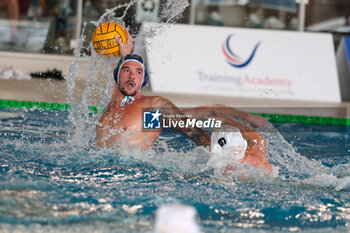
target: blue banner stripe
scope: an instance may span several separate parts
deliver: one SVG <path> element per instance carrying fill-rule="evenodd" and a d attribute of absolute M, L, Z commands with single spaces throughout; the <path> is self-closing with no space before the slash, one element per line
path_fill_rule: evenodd
<path fill-rule="evenodd" d="M 345 37 L 345 44 L 347 55 L 348 66 L 350 70 L 350 37 Z"/>

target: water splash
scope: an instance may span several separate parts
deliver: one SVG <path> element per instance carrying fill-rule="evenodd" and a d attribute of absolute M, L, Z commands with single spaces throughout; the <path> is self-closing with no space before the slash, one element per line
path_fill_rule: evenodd
<path fill-rule="evenodd" d="M 270 124 L 267 129 L 262 130 L 261 134 L 265 137 L 267 144 L 267 156 L 269 161 L 274 164 L 278 164 L 281 170 L 287 172 L 288 176 L 292 177 L 297 174 L 309 175 L 318 171 L 325 171 L 328 169 L 319 161 L 309 159 L 297 153 L 290 143 L 287 142 L 277 129 Z"/>
<path fill-rule="evenodd" d="M 88 107 L 92 103 L 98 98 L 97 107 L 100 113 L 110 100 L 111 92 L 114 85 L 113 72 L 119 57 L 104 57 L 95 52 L 91 42 L 85 49 L 84 44 L 85 38 L 84 31 L 88 24 L 85 21 L 82 34 L 75 49 L 75 58 L 69 69 L 67 77 L 67 87 L 71 102 L 72 108 L 70 112 L 69 118 L 73 125 L 72 132 L 69 136 L 69 142 L 83 148 L 90 145 L 94 141 L 95 135 L 95 126 L 100 114 L 92 116 Z M 171 23 L 175 23 L 175 20 L 178 19 L 189 4 L 184 0 L 167 1 L 162 7 L 161 16 L 157 21 L 160 23 L 157 27 L 144 32 L 134 38 L 135 42 L 143 40 L 147 37 L 150 37 L 157 33 L 160 33 L 159 29 L 167 27 Z M 130 8 L 137 4 L 137 0 L 133 0 L 125 4 L 120 4 L 110 9 L 106 9 L 98 21 L 89 22 L 96 27 L 102 23 L 108 21 L 118 23 L 125 27 L 124 18 Z M 80 69 L 87 70 L 86 84 L 81 99 L 81 105 L 75 100 L 73 94 L 76 86 L 75 79 Z M 80 66 L 81 60 L 86 59 L 88 66 L 81 68 Z M 119 17 L 115 17 L 115 12 L 119 10 L 123 10 L 123 14 Z M 142 53 L 143 48 L 135 48 L 134 52 Z M 87 55 L 82 51 L 90 51 L 92 55 Z M 166 19 L 166 23 L 161 23 L 162 19 Z"/>
<path fill-rule="evenodd" d="M 324 174 L 319 174 L 303 180 L 300 182 L 313 186 L 320 187 L 328 189 L 333 189 L 336 191 L 350 191 L 350 176 L 340 177 L 338 177 L 332 174 L 328 174 L 322 173 Z"/>
<path fill-rule="evenodd" d="M 172 1 L 167 1 L 163 4 L 163 8 L 160 14 L 160 17 L 165 20 L 166 20 L 166 23 L 173 23 L 181 17 L 181 15 L 189 5 L 188 1 L 186 0 L 174 0 Z"/>

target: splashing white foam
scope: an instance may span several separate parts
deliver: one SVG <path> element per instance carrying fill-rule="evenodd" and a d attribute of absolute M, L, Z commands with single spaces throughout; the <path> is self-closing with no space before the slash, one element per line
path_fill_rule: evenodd
<path fill-rule="evenodd" d="M 317 161 L 312 159 L 309 159 L 301 155 L 295 151 L 291 144 L 289 144 L 271 123 L 267 128 L 261 130 L 261 134 L 265 137 L 266 141 L 267 153 L 267 157 L 270 162 L 279 166 L 282 171 L 287 171 L 290 173 L 294 173 L 307 175 L 314 174 L 318 172 L 324 172 L 328 170 L 328 167 L 324 166 L 321 161 Z"/>
<path fill-rule="evenodd" d="M 303 183 L 310 185 L 329 189 L 333 189 L 337 191 L 350 191 L 350 178 L 349 176 L 343 177 L 338 177 L 332 174 L 319 174 L 303 180 L 300 181 Z"/>

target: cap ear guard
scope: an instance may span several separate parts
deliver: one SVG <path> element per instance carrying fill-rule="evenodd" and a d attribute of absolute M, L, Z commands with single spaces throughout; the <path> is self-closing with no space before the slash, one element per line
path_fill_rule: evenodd
<path fill-rule="evenodd" d="M 146 65 L 144 65 L 145 67 L 145 71 L 144 69 L 145 75 L 144 73 L 144 78 L 141 88 L 142 88 L 147 85 L 149 77 L 146 67 Z"/>
<path fill-rule="evenodd" d="M 119 68 L 120 64 L 118 64 L 118 66 L 114 69 L 114 73 L 113 76 L 114 74 L 114 79 L 118 86 L 119 86 L 118 73 Z"/>

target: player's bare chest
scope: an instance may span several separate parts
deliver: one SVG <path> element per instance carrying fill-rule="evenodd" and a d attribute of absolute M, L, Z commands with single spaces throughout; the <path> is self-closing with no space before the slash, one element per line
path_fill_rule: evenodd
<path fill-rule="evenodd" d="M 112 124 L 114 127 L 118 127 L 129 128 L 129 127 L 134 128 L 140 128 L 142 127 L 143 117 L 143 106 L 140 104 L 130 104 L 132 105 L 125 106 L 118 108 L 116 112 L 113 115 L 113 119 Z"/>

